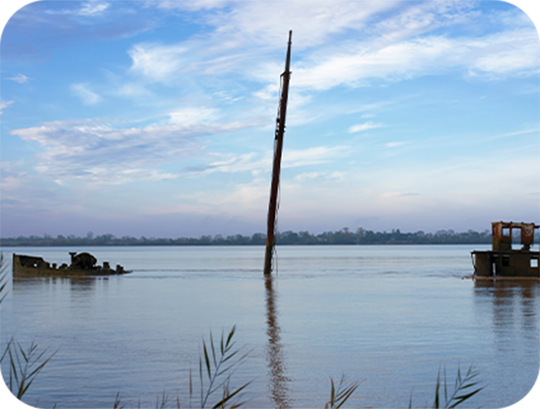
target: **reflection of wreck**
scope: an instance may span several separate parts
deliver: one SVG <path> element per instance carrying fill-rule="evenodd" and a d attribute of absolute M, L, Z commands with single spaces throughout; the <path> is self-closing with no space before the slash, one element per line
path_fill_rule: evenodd
<path fill-rule="evenodd" d="M 69 266 L 65 263 L 57 267 L 56 263 L 51 264 L 40 257 L 13 254 L 13 277 L 36 277 L 43 276 L 66 277 L 95 276 L 104 276 L 125 274 L 131 272 L 125 270 L 121 265 L 117 265 L 115 270 L 110 268 L 109 262 L 104 262 L 102 266 L 96 265 L 97 259 L 92 255 L 88 253 L 82 253 L 70 252 L 71 258 L 71 263 Z"/>
<path fill-rule="evenodd" d="M 534 233 L 535 229 L 540 227 L 532 223 L 492 222 L 492 251 L 472 251 L 474 270 L 474 278 L 485 279 L 512 278 L 540 278 L 539 255 L 539 251 L 531 251 L 530 249 L 534 241 Z M 512 249 L 512 241 L 513 231 L 520 231 L 522 249 Z"/>

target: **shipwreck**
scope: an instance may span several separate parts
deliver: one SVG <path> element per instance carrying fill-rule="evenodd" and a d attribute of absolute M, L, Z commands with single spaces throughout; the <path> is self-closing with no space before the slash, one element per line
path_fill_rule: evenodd
<path fill-rule="evenodd" d="M 536 279 L 540 281 L 539 252 L 530 250 L 534 243 L 534 233 L 540 226 L 532 223 L 501 222 L 492 222 L 492 251 L 474 251 L 471 253 L 474 269 L 473 279 L 502 279 L 517 278 Z M 512 249 L 512 239 L 517 231 L 520 236 L 521 249 Z"/>
<path fill-rule="evenodd" d="M 13 277 L 73 277 L 96 276 L 105 276 L 126 274 L 132 272 L 126 270 L 120 265 L 116 265 L 116 269 L 111 269 L 109 262 L 105 261 L 102 266 L 96 265 L 97 259 L 92 255 L 85 252 L 77 254 L 76 252 L 70 252 L 71 260 L 70 266 L 64 263 L 59 266 L 55 263 L 51 263 L 46 261 L 41 257 L 13 254 Z"/>
<path fill-rule="evenodd" d="M 265 276 L 271 274 L 273 255 L 275 251 L 275 236 L 277 211 L 279 199 L 279 192 L 281 161 L 283 146 L 283 139 L 285 131 L 285 127 L 290 77 L 291 75 L 290 67 L 292 30 L 289 33 L 288 45 L 284 72 L 281 74 L 280 99 L 276 124 L 274 143 L 274 155 L 272 173 L 272 178 L 268 211 L 266 248 L 265 252 L 264 271 Z"/>

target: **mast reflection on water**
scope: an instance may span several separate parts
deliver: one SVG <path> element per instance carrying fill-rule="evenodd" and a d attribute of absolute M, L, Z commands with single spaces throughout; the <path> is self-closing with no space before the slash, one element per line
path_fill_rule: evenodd
<path fill-rule="evenodd" d="M 284 409 L 291 408 L 291 403 L 288 395 L 290 379 L 286 375 L 286 367 L 284 360 L 280 334 L 281 329 L 278 323 L 278 317 L 276 303 L 276 297 L 274 289 L 274 284 L 272 275 L 265 275 L 266 301 L 266 315 L 268 342 L 266 350 L 266 358 L 268 365 L 269 382 L 268 386 L 270 398 L 274 403 L 275 407 Z"/>

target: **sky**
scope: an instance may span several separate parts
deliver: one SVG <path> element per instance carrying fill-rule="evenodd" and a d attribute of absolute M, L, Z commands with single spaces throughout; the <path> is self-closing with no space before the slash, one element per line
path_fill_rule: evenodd
<path fill-rule="evenodd" d="M 271 174 L 275 123 L 289 30 L 293 30 L 290 90 L 280 186 L 279 230 L 319 232 L 361 228 L 378 231 L 489 230 L 492 220 L 540 222 L 540 42 L 533 20 L 539 22 L 530 1 L 520 3 L 530 16 L 514 5 L 499 1 L 367 1 L 349 0 L 243 1 L 231 0 L 95 1 L 39 1 L 1 12 L 6 22 L 0 44 L 0 129 L 1 135 L 0 236 L 113 234 L 118 237 L 192 237 L 265 232 Z"/>

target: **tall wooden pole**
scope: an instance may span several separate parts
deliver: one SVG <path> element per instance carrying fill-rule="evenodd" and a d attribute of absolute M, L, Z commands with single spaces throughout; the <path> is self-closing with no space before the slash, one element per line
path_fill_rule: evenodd
<path fill-rule="evenodd" d="M 271 274 L 272 268 L 272 260 L 275 241 L 275 230 L 279 184 L 282 152 L 283 144 L 283 137 L 285 128 L 288 94 L 290 75 L 290 61 L 291 49 L 292 29 L 289 33 L 288 47 L 286 59 L 285 70 L 281 76 L 281 91 L 279 108 L 276 122 L 276 126 L 274 146 L 274 155 L 272 177 L 268 214 L 266 247 L 264 269 L 264 274 Z"/>

